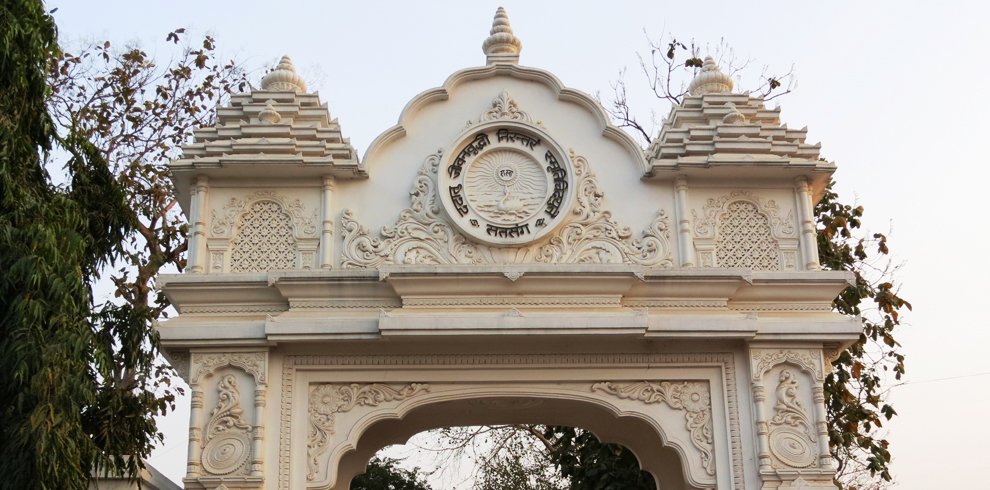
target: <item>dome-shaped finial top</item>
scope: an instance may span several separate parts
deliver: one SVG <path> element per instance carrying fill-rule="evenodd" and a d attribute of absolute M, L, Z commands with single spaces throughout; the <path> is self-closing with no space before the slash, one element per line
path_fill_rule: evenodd
<path fill-rule="evenodd" d="M 690 95 L 721 94 L 732 93 L 733 83 L 730 77 L 722 72 L 711 56 L 707 56 L 704 61 L 701 70 L 698 74 L 691 82 L 688 88 Z"/>
<path fill-rule="evenodd" d="M 291 59 L 286 55 L 284 55 L 275 69 L 263 77 L 261 84 L 262 90 L 271 91 L 289 91 L 299 93 L 305 93 L 307 88 L 305 82 L 296 72 Z"/>
<path fill-rule="evenodd" d="M 517 64 L 521 47 L 521 41 L 514 35 L 506 12 L 503 7 L 498 7 L 493 22 L 489 37 L 483 43 L 483 50 L 486 55 L 487 64 L 500 63 L 508 63 Z"/>

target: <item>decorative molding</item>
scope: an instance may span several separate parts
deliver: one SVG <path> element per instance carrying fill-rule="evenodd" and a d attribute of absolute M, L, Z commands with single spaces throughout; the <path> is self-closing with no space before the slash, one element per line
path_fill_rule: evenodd
<path fill-rule="evenodd" d="M 697 300 L 685 299 L 668 300 L 662 299 L 628 299 L 622 301 L 622 306 L 630 308 L 659 308 L 682 309 L 725 309 L 727 304 L 727 300 L 713 300 L 701 299 Z"/>
<path fill-rule="evenodd" d="M 216 209 L 212 210 L 211 223 L 211 231 L 214 237 L 222 237 L 231 238 L 231 234 L 240 217 L 249 206 L 260 201 L 271 201 L 276 203 L 291 217 L 294 235 L 298 238 L 310 237 L 314 239 L 317 235 L 317 213 L 315 209 L 309 214 L 300 199 L 291 199 L 272 190 L 260 190 L 249 196 L 243 198 L 231 197 L 223 207 L 222 211 L 219 215 Z"/>
<path fill-rule="evenodd" d="M 240 407 L 239 396 L 235 375 L 228 374 L 221 377 L 218 383 L 218 401 L 204 430 L 205 438 L 202 446 L 203 452 L 201 458 L 203 469 L 214 475 L 231 475 L 243 473 L 251 456 L 251 441 L 252 427 L 243 420 L 243 411 Z"/>
<path fill-rule="evenodd" d="M 524 271 L 507 271 L 502 273 L 506 278 L 513 282 L 515 282 L 524 275 Z"/>
<path fill-rule="evenodd" d="M 438 166 L 442 156 L 441 152 L 429 155 L 418 173 L 411 193 L 411 206 L 401 212 L 395 225 L 382 227 L 377 236 L 372 236 L 369 230 L 358 222 L 350 209 L 343 209 L 340 220 L 343 231 L 342 268 L 369 268 L 389 264 L 480 264 L 533 262 L 540 263 L 624 263 L 655 267 L 669 267 L 673 266 L 670 242 L 669 219 L 665 211 L 660 210 L 655 220 L 639 239 L 633 238 L 631 229 L 617 223 L 608 211 L 602 209 L 604 194 L 599 188 L 596 176 L 590 170 L 587 160 L 570 151 L 577 189 L 576 204 L 563 225 L 540 243 L 517 248 L 496 247 L 471 242 L 446 222 L 436 188 Z"/>
<path fill-rule="evenodd" d="M 181 314 L 228 313 L 264 313 L 283 312 L 289 309 L 284 305 L 206 305 L 202 306 L 183 306 Z"/>
<path fill-rule="evenodd" d="M 830 303 L 782 303 L 757 302 L 730 302 L 726 305 L 729 309 L 739 311 L 832 311 L 832 307 Z"/>
<path fill-rule="evenodd" d="M 467 307 L 474 306 L 478 307 L 501 306 L 554 307 L 580 306 L 589 307 L 615 307 L 622 306 L 618 295 L 612 296 L 482 296 L 437 297 L 405 297 L 402 301 L 402 307 Z"/>
<path fill-rule="evenodd" d="M 820 382 L 824 381 L 823 371 L 820 358 L 817 351 L 805 350 L 784 349 L 774 350 L 755 349 L 751 351 L 752 357 L 752 380 L 757 383 L 768 370 L 779 364 L 790 363 L 801 368 L 813 376 L 816 381 Z"/>
<path fill-rule="evenodd" d="M 253 376 L 256 383 L 260 385 L 266 385 L 267 357 L 267 352 L 229 352 L 225 353 L 194 353 L 192 358 L 193 366 L 193 374 L 189 384 L 197 384 L 202 376 L 211 374 L 217 369 L 224 366 L 234 366 L 240 368 Z"/>
<path fill-rule="evenodd" d="M 768 422 L 769 434 L 768 433 L 770 451 L 778 461 L 792 468 L 805 468 L 814 464 L 818 458 L 814 426 L 800 401 L 798 381 L 792 371 L 785 369 L 780 372 L 779 383 L 776 389 L 776 401 L 773 418 Z"/>
<path fill-rule="evenodd" d="M 519 105 L 511 95 L 506 90 L 502 90 L 498 95 L 491 100 L 490 108 L 479 116 L 477 121 L 468 120 L 465 129 L 475 125 L 490 121 L 501 120 L 517 121 L 542 126 L 542 122 L 536 121 L 526 112 L 519 109 Z"/>
<path fill-rule="evenodd" d="M 684 411 L 688 430 L 693 444 L 700 452 L 703 466 L 708 474 L 714 476 L 716 472 L 714 456 L 713 426 L 710 389 L 707 382 L 685 381 L 669 381 L 653 382 L 643 381 L 636 383 L 618 385 L 611 382 L 600 382 L 592 385 L 591 391 L 602 391 L 622 399 L 638 400 L 646 404 L 664 403 L 674 409 Z"/>
<path fill-rule="evenodd" d="M 307 445 L 307 458 L 309 469 L 306 481 L 312 481 L 319 469 L 319 458 L 327 450 L 330 436 L 335 434 L 335 414 L 351 411 L 357 405 L 375 407 L 385 402 L 405 400 L 419 393 L 429 391 L 429 384 L 413 383 L 397 388 L 382 384 L 362 384 L 337 385 L 328 383 L 315 385 L 310 391 L 309 406 L 309 439 Z"/>
<path fill-rule="evenodd" d="M 721 368 L 728 412 L 728 426 L 732 470 L 733 490 L 744 490 L 743 455 L 738 396 L 736 386 L 735 358 L 732 353 L 716 352 L 711 353 L 617 353 L 542 354 L 414 355 L 292 355 L 285 356 L 282 367 L 281 414 L 279 448 L 279 490 L 290 490 L 291 435 L 296 371 L 300 368 L 309 370 L 321 368 L 330 369 L 341 366 L 365 366 L 374 369 L 390 369 L 395 366 L 490 366 L 503 365 L 526 366 L 590 366 L 594 367 L 680 365 L 697 365 L 714 364 Z"/>

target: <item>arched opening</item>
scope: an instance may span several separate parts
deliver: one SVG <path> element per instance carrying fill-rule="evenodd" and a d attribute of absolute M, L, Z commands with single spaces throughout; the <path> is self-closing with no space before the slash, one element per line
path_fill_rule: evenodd
<path fill-rule="evenodd" d="M 354 477 L 364 472 L 369 461 L 382 447 L 404 443 L 415 434 L 436 428 L 460 426 L 516 424 L 540 424 L 579 427 L 592 432 L 603 442 L 619 444 L 629 449 L 639 462 L 641 469 L 651 474 L 661 490 L 699 488 L 688 484 L 682 460 L 676 449 L 665 444 L 663 436 L 654 424 L 640 417 L 621 416 L 601 405 L 580 400 L 534 397 L 513 397 L 466 398 L 425 404 L 412 409 L 402 419 L 385 419 L 372 423 L 360 436 L 355 449 L 342 457 L 338 469 L 337 488 L 350 488 L 350 483 Z"/>

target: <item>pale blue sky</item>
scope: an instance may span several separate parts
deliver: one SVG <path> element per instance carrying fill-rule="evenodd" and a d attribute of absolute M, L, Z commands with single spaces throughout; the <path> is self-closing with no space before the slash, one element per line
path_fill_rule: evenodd
<path fill-rule="evenodd" d="M 725 39 L 741 58 L 753 58 L 757 74 L 762 64 L 785 71 L 794 64 L 799 82 L 794 93 L 780 99 L 783 120 L 793 127 L 809 126 L 809 141 L 822 141 L 824 155 L 838 163 L 839 193 L 866 206 L 868 226 L 878 231 L 891 231 L 891 249 L 905 265 L 898 277 L 915 309 L 898 335 L 908 356 L 908 379 L 918 382 L 894 389 L 892 398 L 900 415 L 890 427 L 898 489 L 989 488 L 972 471 L 985 466 L 983 446 L 990 437 L 990 426 L 983 419 L 990 410 L 990 375 L 929 382 L 922 381 L 990 372 L 990 327 L 981 305 L 987 302 L 990 262 L 984 256 L 990 236 L 983 219 L 989 159 L 984 143 L 990 133 L 990 105 L 984 95 L 990 74 L 984 52 L 990 45 L 990 7 L 982 1 L 896 2 L 547 2 L 517 1 L 375 2 L 88 2 L 52 1 L 64 43 L 87 39 L 140 43 L 151 52 L 166 53 L 165 33 L 182 26 L 194 34 L 213 33 L 222 52 L 254 68 L 254 80 L 282 54 L 290 54 L 312 89 L 317 89 L 361 155 L 377 134 L 393 124 L 405 102 L 418 92 L 439 85 L 453 70 L 485 63 L 481 47 L 497 5 L 504 5 L 523 44 L 521 63 L 551 70 L 567 85 L 588 92 L 605 91 L 620 69 L 628 67 L 632 103 L 647 115 L 651 107 L 666 113 L 666 106 L 652 99 L 637 77 L 635 52 L 645 50 L 644 28 L 653 35 L 665 30 L 703 45 Z M 168 442 L 152 462 L 178 482 L 184 472 L 186 410 L 168 420 Z"/>

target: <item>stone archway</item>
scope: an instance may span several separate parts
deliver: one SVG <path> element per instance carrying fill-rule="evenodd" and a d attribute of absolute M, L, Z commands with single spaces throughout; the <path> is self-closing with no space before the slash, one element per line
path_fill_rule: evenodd
<path fill-rule="evenodd" d="M 369 459 L 383 446 L 403 442 L 416 433 L 438 427 L 522 423 L 533 423 L 579 427 L 592 431 L 603 441 L 626 445 L 664 488 L 694 489 L 729 488 L 742 477 L 735 472 L 741 449 L 729 433 L 738 430 L 736 418 L 726 413 L 726 406 L 736 404 L 730 355 L 712 354 L 704 356 L 626 355 L 485 355 L 451 354 L 427 356 L 289 356 L 283 377 L 293 388 L 288 396 L 283 389 L 283 434 L 281 462 L 291 462 L 292 471 L 282 476 L 286 488 L 304 487 L 313 489 L 338 490 L 364 469 Z"/>
<path fill-rule="evenodd" d="M 342 457 L 338 468 L 338 482 L 349 482 L 356 476 L 363 473 L 368 462 L 377 451 L 388 445 L 403 443 L 417 433 L 436 428 L 455 426 L 535 423 L 579 427 L 592 431 L 601 441 L 620 444 L 630 449 L 639 461 L 640 468 L 650 473 L 661 489 L 694 489 L 685 482 L 685 470 L 681 457 L 675 449 L 665 444 L 662 436 L 651 422 L 635 416 L 620 416 L 608 407 L 584 400 L 522 396 L 518 397 L 486 397 L 458 399 L 425 404 L 412 409 L 401 419 L 380 420 L 372 424 L 361 436 L 355 450 Z M 334 488 L 350 488 L 339 483 Z"/>

